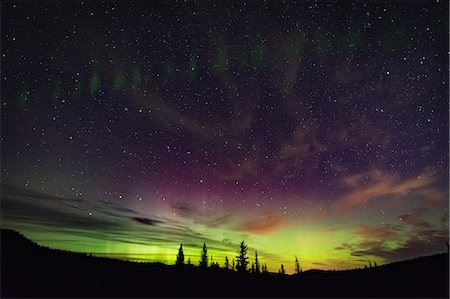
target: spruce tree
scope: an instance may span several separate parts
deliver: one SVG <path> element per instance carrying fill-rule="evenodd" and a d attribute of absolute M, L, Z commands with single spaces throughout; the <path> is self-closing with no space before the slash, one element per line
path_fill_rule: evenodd
<path fill-rule="evenodd" d="M 255 273 L 260 273 L 260 266 L 259 264 L 257 251 L 255 251 Z"/>
<path fill-rule="evenodd" d="M 204 243 L 203 247 L 199 264 L 199 267 L 203 268 L 207 268 L 208 266 L 208 259 L 206 243 Z"/>
<path fill-rule="evenodd" d="M 215 261 L 214 260 L 212 254 L 211 256 L 211 260 L 210 267 L 213 268 L 219 268 L 219 263 Z"/>
<path fill-rule="evenodd" d="M 229 262 L 227 255 L 225 258 L 225 262 L 224 267 L 225 269 L 229 269 L 229 265 L 230 267 Z"/>
<path fill-rule="evenodd" d="M 282 263 L 279 271 L 280 274 L 284 275 L 285 273 L 285 269 L 283 264 Z"/>
<path fill-rule="evenodd" d="M 238 256 L 235 258 L 237 258 L 237 262 L 236 269 L 238 272 L 246 272 L 247 270 L 247 266 L 249 262 L 248 263 L 247 250 L 248 248 L 244 241 L 242 241 L 239 246 Z"/>
<path fill-rule="evenodd" d="M 176 261 L 175 265 L 178 266 L 183 266 L 184 264 L 184 255 L 183 251 L 182 244 L 180 244 L 180 247 L 178 252 Z"/>
<path fill-rule="evenodd" d="M 297 256 L 295 256 L 295 270 L 297 274 L 301 273 L 302 271 L 300 267 L 299 262 Z"/>

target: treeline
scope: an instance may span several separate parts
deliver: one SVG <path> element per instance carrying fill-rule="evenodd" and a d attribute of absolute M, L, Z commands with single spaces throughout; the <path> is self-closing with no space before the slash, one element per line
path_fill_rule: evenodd
<path fill-rule="evenodd" d="M 255 251 L 254 259 L 250 265 L 248 254 L 248 247 L 245 241 L 240 241 L 236 256 L 232 258 L 231 263 L 227 255 L 222 268 L 229 270 L 245 273 L 253 273 L 257 274 L 269 272 L 266 264 L 260 262 L 257 251 Z M 202 248 L 199 261 L 197 266 L 204 269 L 209 268 L 220 268 L 219 262 L 214 260 L 212 255 L 208 256 L 208 250 L 205 242 Z M 188 265 L 193 265 L 189 257 L 185 263 L 185 258 L 182 243 L 180 245 L 174 266 L 181 267 Z M 299 275 L 302 271 L 297 256 L 295 256 L 295 273 Z M 278 273 L 282 275 L 286 274 L 285 266 L 281 263 Z"/>

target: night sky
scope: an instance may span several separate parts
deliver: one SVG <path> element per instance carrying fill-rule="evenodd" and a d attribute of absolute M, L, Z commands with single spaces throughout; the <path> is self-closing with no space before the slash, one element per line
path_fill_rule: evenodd
<path fill-rule="evenodd" d="M 269 271 L 277 271 L 282 262 L 292 274 L 296 255 L 303 269 L 346 269 L 364 266 L 369 260 L 382 264 L 445 251 L 448 238 L 449 160 L 448 1 L 331 2 L 267 1 L 187 1 L 157 2 L 1 1 L 1 227 L 15 229 L 41 245 L 139 261 L 159 261 L 173 265 L 180 242 L 192 263 L 197 264 L 204 241 L 214 259 L 222 266 L 225 257 L 234 258 L 240 241 L 245 239 L 252 260 L 256 249 L 261 263 L 267 263 Z"/>

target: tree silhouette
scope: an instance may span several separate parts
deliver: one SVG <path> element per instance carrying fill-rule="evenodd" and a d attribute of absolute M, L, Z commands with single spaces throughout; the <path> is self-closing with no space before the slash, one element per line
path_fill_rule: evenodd
<path fill-rule="evenodd" d="M 282 263 L 278 273 L 284 275 L 285 273 L 285 269 L 283 264 Z"/>
<path fill-rule="evenodd" d="M 228 257 L 226 255 L 225 260 L 224 268 L 226 269 L 229 269 L 230 264 L 229 263 Z"/>
<path fill-rule="evenodd" d="M 242 241 L 239 246 L 238 256 L 235 258 L 237 258 L 237 262 L 236 269 L 238 272 L 246 272 L 247 270 L 247 266 L 249 262 L 248 263 L 247 250 L 248 248 L 244 241 Z"/>
<path fill-rule="evenodd" d="M 250 270 L 250 273 L 255 273 L 255 266 L 253 262 L 252 262 Z"/>
<path fill-rule="evenodd" d="M 175 265 L 178 266 L 183 266 L 184 264 L 184 255 L 183 251 L 182 244 L 180 244 L 180 247 L 178 252 L 176 261 Z"/>
<path fill-rule="evenodd" d="M 258 259 L 258 254 L 256 250 L 255 253 L 255 273 L 260 273 L 260 267 Z"/>
<path fill-rule="evenodd" d="M 235 260 L 233 257 L 232 262 L 232 268 L 231 268 L 234 272 L 235 268 Z"/>
<path fill-rule="evenodd" d="M 268 265 L 264 264 L 262 266 L 262 273 L 268 273 L 267 266 Z"/>
<path fill-rule="evenodd" d="M 297 256 L 295 256 L 295 272 L 298 274 L 302 272 L 302 270 L 301 270 Z"/>
<path fill-rule="evenodd" d="M 189 265 L 191 265 L 191 261 L 189 257 L 187 263 Z"/>
<path fill-rule="evenodd" d="M 207 268 L 208 264 L 208 259 L 206 243 L 204 243 L 203 247 L 199 264 L 199 267 L 203 268 Z"/>
<path fill-rule="evenodd" d="M 212 254 L 211 256 L 211 262 L 210 267 L 213 268 L 219 268 L 219 263 L 214 261 Z"/>

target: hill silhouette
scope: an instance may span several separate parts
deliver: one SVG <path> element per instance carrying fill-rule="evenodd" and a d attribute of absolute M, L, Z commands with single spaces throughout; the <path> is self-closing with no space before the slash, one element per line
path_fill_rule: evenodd
<path fill-rule="evenodd" d="M 295 275 L 281 275 L 273 273 L 261 274 L 238 273 L 230 270 L 214 268 L 201 269 L 193 266 L 174 267 L 158 263 L 137 263 L 93 256 L 42 247 L 24 237 L 16 231 L 1 229 L 1 297 L 124 297 L 128 298 L 135 297 L 335 297 L 386 297 L 405 298 L 414 297 L 441 298 L 449 296 L 448 271 L 448 254 L 438 254 L 366 269 L 339 271 L 327 271 L 311 270 Z"/>

